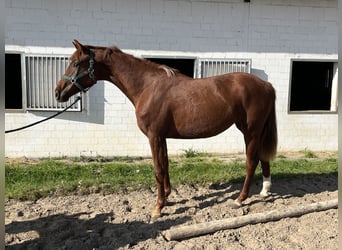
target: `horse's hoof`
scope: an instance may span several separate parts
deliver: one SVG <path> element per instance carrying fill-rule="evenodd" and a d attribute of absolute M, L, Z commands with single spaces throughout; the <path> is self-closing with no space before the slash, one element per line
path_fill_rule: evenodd
<path fill-rule="evenodd" d="M 158 209 L 156 209 L 152 211 L 151 218 L 153 220 L 155 220 L 161 217 L 161 211 Z"/>
<path fill-rule="evenodd" d="M 265 192 L 260 192 L 259 196 L 264 199 L 272 195 L 271 194 L 271 193 L 267 191 Z"/>
<path fill-rule="evenodd" d="M 230 208 L 231 207 L 232 209 L 236 209 L 241 208 L 242 204 L 242 203 L 237 200 L 229 200 L 228 204 Z"/>

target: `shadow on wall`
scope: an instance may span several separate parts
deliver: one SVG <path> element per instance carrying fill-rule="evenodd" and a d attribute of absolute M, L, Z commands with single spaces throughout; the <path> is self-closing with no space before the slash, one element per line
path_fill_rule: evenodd
<path fill-rule="evenodd" d="M 260 78 L 265 81 L 268 81 L 268 76 L 265 72 L 265 71 L 260 69 L 252 68 L 251 70 L 251 74 L 258 76 Z"/>
<path fill-rule="evenodd" d="M 105 101 L 104 94 L 104 81 L 98 81 L 97 84 L 92 87 L 86 94 L 82 94 L 82 112 L 65 112 L 53 119 L 63 120 L 74 121 L 89 123 L 100 124 L 104 124 L 104 105 Z M 51 116 L 52 114 L 49 112 L 34 112 L 35 115 L 42 118 Z"/>

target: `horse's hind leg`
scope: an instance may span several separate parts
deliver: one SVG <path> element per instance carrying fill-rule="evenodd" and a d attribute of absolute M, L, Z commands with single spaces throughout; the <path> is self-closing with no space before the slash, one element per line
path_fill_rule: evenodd
<path fill-rule="evenodd" d="M 268 161 L 261 161 L 262 170 L 263 178 L 263 184 L 261 192 L 260 191 L 260 196 L 264 198 L 268 197 L 270 195 L 271 185 L 272 185 L 271 180 L 270 169 L 270 165 Z"/>

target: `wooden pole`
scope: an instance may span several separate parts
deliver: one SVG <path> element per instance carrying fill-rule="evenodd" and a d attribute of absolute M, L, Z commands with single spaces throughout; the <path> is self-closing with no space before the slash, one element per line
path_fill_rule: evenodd
<path fill-rule="evenodd" d="M 333 199 L 333 200 L 314 203 L 306 205 L 300 205 L 286 208 L 278 210 L 273 210 L 268 212 L 251 214 L 248 215 L 218 220 L 196 224 L 176 227 L 162 232 L 162 234 L 168 241 L 184 239 L 207 234 L 213 233 L 217 231 L 236 228 L 251 224 L 264 223 L 266 222 L 279 220 L 283 218 L 290 217 L 297 217 L 308 213 L 322 211 L 339 207 L 338 206 L 338 199 Z"/>

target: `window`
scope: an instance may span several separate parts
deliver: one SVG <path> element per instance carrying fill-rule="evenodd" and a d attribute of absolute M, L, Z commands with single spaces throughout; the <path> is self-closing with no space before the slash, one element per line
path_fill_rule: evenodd
<path fill-rule="evenodd" d="M 199 59 L 199 65 L 198 70 L 199 68 L 198 77 L 202 78 L 212 76 L 224 74 L 234 72 L 243 72 L 250 73 L 251 69 L 251 60 L 247 59 Z"/>
<path fill-rule="evenodd" d="M 52 111 L 61 110 L 73 102 L 75 97 L 71 97 L 67 103 L 59 103 L 55 100 L 54 93 L 54 89 L 58 81 L 64 73 L 65 70 L 68 65 L 68 57 L 64 56 L 50 55 L 6 54 L 5 61 L 6 73 L 5 88 L 6 90 L 5 95 L 6 109 L 18 109 Z M 79 101 L 68 110 L 71 111 L 81 111 L 81 105 Z"/>
<path fill-rule="evenodd" d="M 301 61 L 293 60 L 292 65 L 289 102 L 289 111 L 319 111 L 323 112 L 330 111 L 336 111 L 337 107 L 337 63 L 329 61 Z"/>
<path fill-rule="evenodd" d="M 166 65 L 172 68 L 176 69 L 183 74 L 188 76 L 190 77 L 194 77 L 194 71 L 195 59 L 193 58 L 174 58 L 154 57 L 150 57 L 152 58 L 146 57 L 146 59 L 156 63 Z"/>

